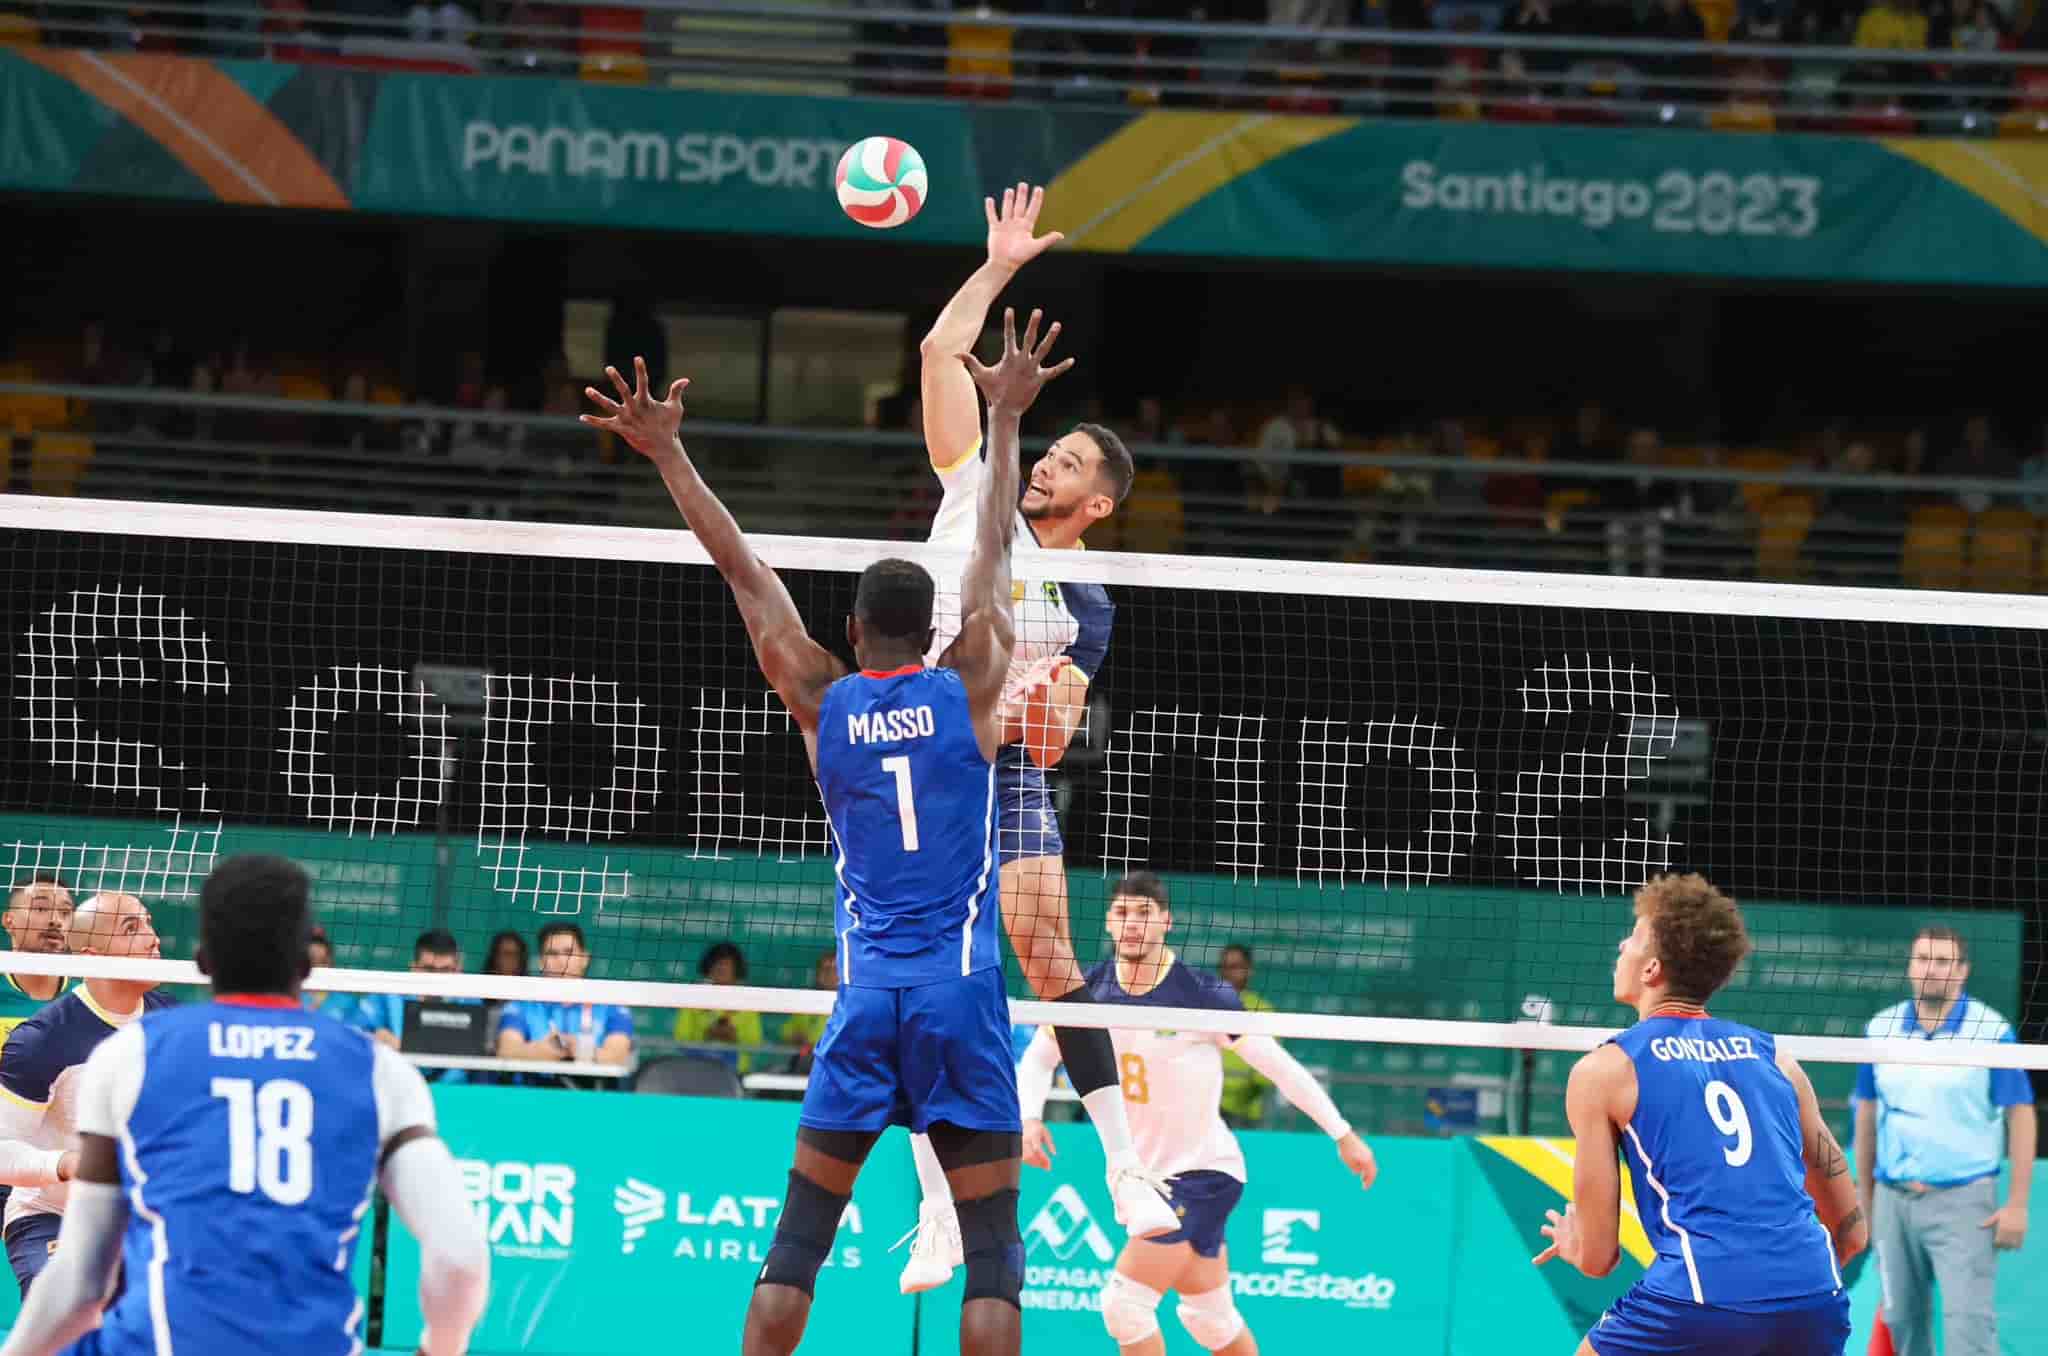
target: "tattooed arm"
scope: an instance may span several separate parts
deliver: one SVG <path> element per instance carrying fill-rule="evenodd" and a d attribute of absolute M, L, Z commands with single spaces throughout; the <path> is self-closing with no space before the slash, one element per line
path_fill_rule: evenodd
<path fill-rule="evenodd" d="M 1815 1203 L 1817 1215 L 1833 1241 L 1838 1263 L 1845 1264 L 1869 1245 L 1869 1223 L 1844 1151 L 1821 1116 L 1811 1083 L 1798 1062 L 1780 1051 L 1776 1061 L 1794 1087 L 1799 1101 L 1807 1188 Z"/>

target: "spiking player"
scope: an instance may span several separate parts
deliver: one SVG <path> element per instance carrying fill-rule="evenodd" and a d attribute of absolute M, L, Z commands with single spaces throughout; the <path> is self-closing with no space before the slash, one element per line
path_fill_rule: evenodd
<path fill-rule="evenodd" d="M 116 1031 L 93 1050 L 80 1081 L 76 1178 L 55 1257 L 32 1289 L 0 1356 L 46 1356 L 76 1339 L 71 1356 L 164 1356 L 172 1351 L 222 1356 L 348 1356 L 361 1351 L 362 1304 L 349 1268 L 373 1184 L 379 1184 L 422 1246 L 420 1293 L 426 1356 L 458 1356 L 486 1297 L 489 1258 L 480 1226 L 463 1197 L 453 1159 L 434 1132 L 434 1107 L 419 1072 L 362 1033 L 302 1007 L 299 987 L 308 974 L 309 882 L 303 870 L 281 858 L 243 855 L 218 863 L 201 888 L 197 965 L 212 979 L 213 1001 L 154 1012 Z M 125 1264 L 126 1287 L 94 1328 L 117 1262 Z"/>
<path fill-rule="evenodd" d="M 1014 589 L 1016 648 L 1006 693 L 1004 743 L 997 767 L 1002 919 L 1028 985 L 1043 1000 L 1088 1001 L 1070 930 L 1063 843 L 1044 770 L 1059 762 L 1086 709 L 1088 686 L 1107 654 L 1114 607 L 1100 584 L 1021 580 Z M 921 396 L 927 453 L 944 491 L 929 534 L 933 543 L 964 545 L 973 525 L 973 505 L 989 474 L 976 387 L 953 357 L 978 341 L 994 300 L 1018 270 L 1063 238 L 1058 232 L 1035 235 L 1044 190 L 1022 183 L 985 202 L 988 258 L 951 299 L 922 343 Z M 1121 440 L 1101 424 L 1082 423 L 1054 441 L 1034 466 L 1016 510 L 1026 533 L 1042 549 L 1082 549 L 1082 533 L 1115 510 L 1133 484 L 1133 460 Z M 1104 1146 L 1116 1219 L 1135 1237 L 1155 1237 L 1178 1227 L 1171 1210 L 1139 1168 L 1107 1031 L 1077 1027 L 1056 1032 L 1069 1075 Z M 928 1142 L 912 1137 L 926 1208 L 900 1287 L 909 1294 L 944 1284 L 958 1258 L 958 1232 L 941 1170 Z M 958 629 L 957 612 L 941 599 L 934 652 Z"/>
<path fill-rule="evenodd" d="M 1614 999 L 1637 1010 L 1639 1022 L 1576 1062 L 1567 1087 L 1567 1113 L 1576 1141 L 1573 1200 L 1562 1214 L 1552 1209 L 1540 1232 L 1554 1241 L 1534 1261 L 1558 1258 L 1597 1278 L 1619 1263 L 1620 1152 L 1626 1156 L 1641 1223 L 1656 1253 L 1645 1275 L 1601 1317 L 1578 1349 L 1579 1356 L 1840 1356 L 1851 1329 L 1840 1266 L 1868 1246 L 1868 1230 L 1844 1153 L 1825 1124 L 1807 1075 L 1766 1033 L 1707 1015 L 1704 1003 L 1729 980 L 1750 947 L 1737 905 L 1700 875 L 1657 876 L 1636 893 L 1634 929 L 1621 941 L 1612 979 Z"/>
<path fill-rule="evenodd" d="M 1230 1356 L 1256 1356 L 1257 1345 L 1232 1299 L 1225 1233 L 1227 1218 L 1243 1193 L 1247 1167 L 1239 1143 L 1221 1118 L 1223 1075 L 1220 1046 L 1227 1045 L 1272 1082 L 1334 1140 L 1342 1164 L 1369 1188 L 1376 1177 L 1376 1160 L 1313 1076 L 1272 1038 L 1132 1029 L 1113 1034 L 1137 1148 L 1148 1171 L 1171 1179 L 1171 1202 L 1179 1217 L 1177 1230 L 1161 1237 L 1127 1242 L 1101 1295 L 1104 1324 L 1120 1348 L 1133 1356 L 1163 1356 L 1165 1348 L 1156 1311 L 1168 1290 L 1180 1294 L 1177 1317 L 1191 1338 L 1206 1349 Z M 1105 920 L 1114 955 L 1087 972 L 1091 1002 L 1243 1011 L 1237 992 L 1213 974 L 1191 968 L 1165 944 L 1173 922 L 1165 884 L 1150 871 L 1131 872 L 1115 886 Z M 1056 1042 L 1041 1026 L 1018 1066 L 1025 1162 L 1049 1169 L 1053 1143 L 1041 1116 L 1060 1057 Z"/>
<path fill-rule="evenodd" d="M 732 590 L 764 674 L 802 731 L 839 852 L 835 925 L 840 947 L 839 995 L 818 1045 L 805 1094 L 787 1197 L 749 1306 L 743 1341 L 744 1356 L 788 1356 L 803 1337 L 815 1286 L 861 1167 L 883 1128 L 898 1123 L 928 1134 L 958 1196 L 967 1278 L 959 1344 L 968 1356 L 1009 1356 L 1019 1349 L 1024 1249 L 1017 1219 L 1020 1125 L 996 922 L 994 809 L 1002 695 L 1011 660 L 1010 553 L 1016 518 L 1019 420 L 1045 383 L 1072 365 L 1042 366 L 1060 327 L 1040 341 L 1035 311 L 1019 344 L 1012 313 L 1004 313 L 1004 356 L 994 369 L 954 355 L 991 402 L 991 463 L 959 592 L 964 619 L 934 668 L 922 660 L 931 642 L 934 583 L 921 565 L 884 559 L 863 570 L 847 635 L 860 667 L 855 674 L 809 635 L 782 581 L 755 553 L 689 459 L 678 434 L 685 380 L 672 384 L 664 401 L 650 397 L 645 363 L 636 358 L 634 388 L 608 368 L 620 401 L 585 390 L 607 415 L 583 415 L 584 423 L 618 432 L 658 466 L 678 508 Z"/>

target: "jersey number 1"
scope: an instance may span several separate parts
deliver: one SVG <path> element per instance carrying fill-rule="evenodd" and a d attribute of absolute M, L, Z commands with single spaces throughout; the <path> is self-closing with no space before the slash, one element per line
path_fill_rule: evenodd
<path fill-rule="evenodd" d="M 292 1079 L 273 1079 L 257 1087 L 252 1080 L 217 1077 L 211 1080 L 210 1095 L 228 1102 L 229 1189 L 244 1196 L 259 1190 L 278 1205 L 297 1206 L 310 1198 L 313 1184 L 313 1158 L 310 1138 L 313 1127 L 313 1097 L 306 1086 Z"/>
<path fill-rule="evenodd" d="M 895 779 L 903 849 L 906 853 L 919 851 L 918 829 L 914 802 L 909 757 L 901 755 L 882 758 L 881 765 L 884 770 L 893 773 Z"/>

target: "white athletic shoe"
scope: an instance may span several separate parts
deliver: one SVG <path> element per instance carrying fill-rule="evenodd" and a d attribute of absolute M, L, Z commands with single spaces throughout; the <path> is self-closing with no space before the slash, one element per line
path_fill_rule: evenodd
<path fill-rule="evenodd" d="M 906 1241 L 911 1241 L 910 1256 L 899 1278 L 899 1290 L 907 1295 L 936 1289 L 950 1281 L 955 1268 L 964 1263 L 963 1246 L 956 1212 L 951 1202 L 928 1200 L 921 1204 L 918 1224 L 891 1248 L 892 1252 Z"/>
<path fill-rule="evenodd" d="M 1133 1155 L 1129 1160 L 1113 1165 L 1106 1175 L 1117 1221 L 1133 1239 L 1148 1239 L 1174 1232 L 1181 1227 L 1181 1222 L 1167 1195 L 1169 1179 L 1151 1172 L 1138 1163 Z"/>

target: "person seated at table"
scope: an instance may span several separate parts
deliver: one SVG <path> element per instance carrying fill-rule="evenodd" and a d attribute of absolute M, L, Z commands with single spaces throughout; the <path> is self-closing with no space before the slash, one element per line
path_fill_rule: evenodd
<path fill-rule="evenodd" d="M 352 1025 L 369 1033 L 376 1042 L 396 1050 L 400 1049 L 407 995 L 368 992 L 359 997 L 353 1014 L 345 1019 Z M 421 933 L 415 941 L 410 970 L 416 973 L 439 974 L 458 973 L 462 967 L 461 946 L 451 933 L 439 928 Z M 465 1070 L 430 1067 L 420 1069 L 427 1080 L 451 1085 L 472 1081 Z M 463 998 L 446 998 L 436 995 L 438 1000 L 461 1005 L 474 1005 L 480 1000 Z M 412 995 L 416 1000 L 426 995 Z"/>
<path fill-rule="evenodd" d="M 765 1043 L 760 1013 L 751 1011 L 722 1011 L 707 1009 L 686 1009 L 679 1012 L 672 1032 L 677 1043 L 684 1046 L 723 1045 L 758 1047 Z M 707 948 L 700 960 L 697 973 L 702 981 L 714 985 L 738 985 L 747 979 L 747 964 L 741 949 L 729 940 Z M 750 1072 L 752 1057 L 736 1051 L 731 1053 L 698 1049 L 691 1051 L 732 1064 L 741 1075 Z"/>
<path fill-rule="evenodd" d="M 504 1058 L 544 1062 L 572 1062 L 625 1065 L 635 1056 L 632 1012 L 624 1006 L 600 1003 L 515 1001 L 506 1003 L 500 1014 L 496 1038 L 496 1053 Z M 538 936 L 543 977 L 580 979 L 587 973 L 591 956 L 581 927 L 571 922 L 553 922 L 542 928 Z"/>
<path fill-rule="evenodd" d="M 304 989 L 301 996 L 304 1006 L 310 1011 L 320 1011 L 347 1024 L 352 1024 L 358 997 L 345 992 L 323 991 Z M 308 963 L 316 970 L 333 966 L 333 950 L 331 942 L 323 928 L 315 925 L 311 930 L 307 944 Z"/>
<path fill-rule="evenodd" d="M 789 1066 L 790 1073 L 808 1073 L 816 1044 L 821 1037 L 829 1014 L 792 1014 L 785 1017 L 777 1038 L 779 1044 L 797 1047 Z M 819 954 L 814 962 L 813 989 L 836 992 L 839 981 L 836 949 L 827 949 Z"/>

